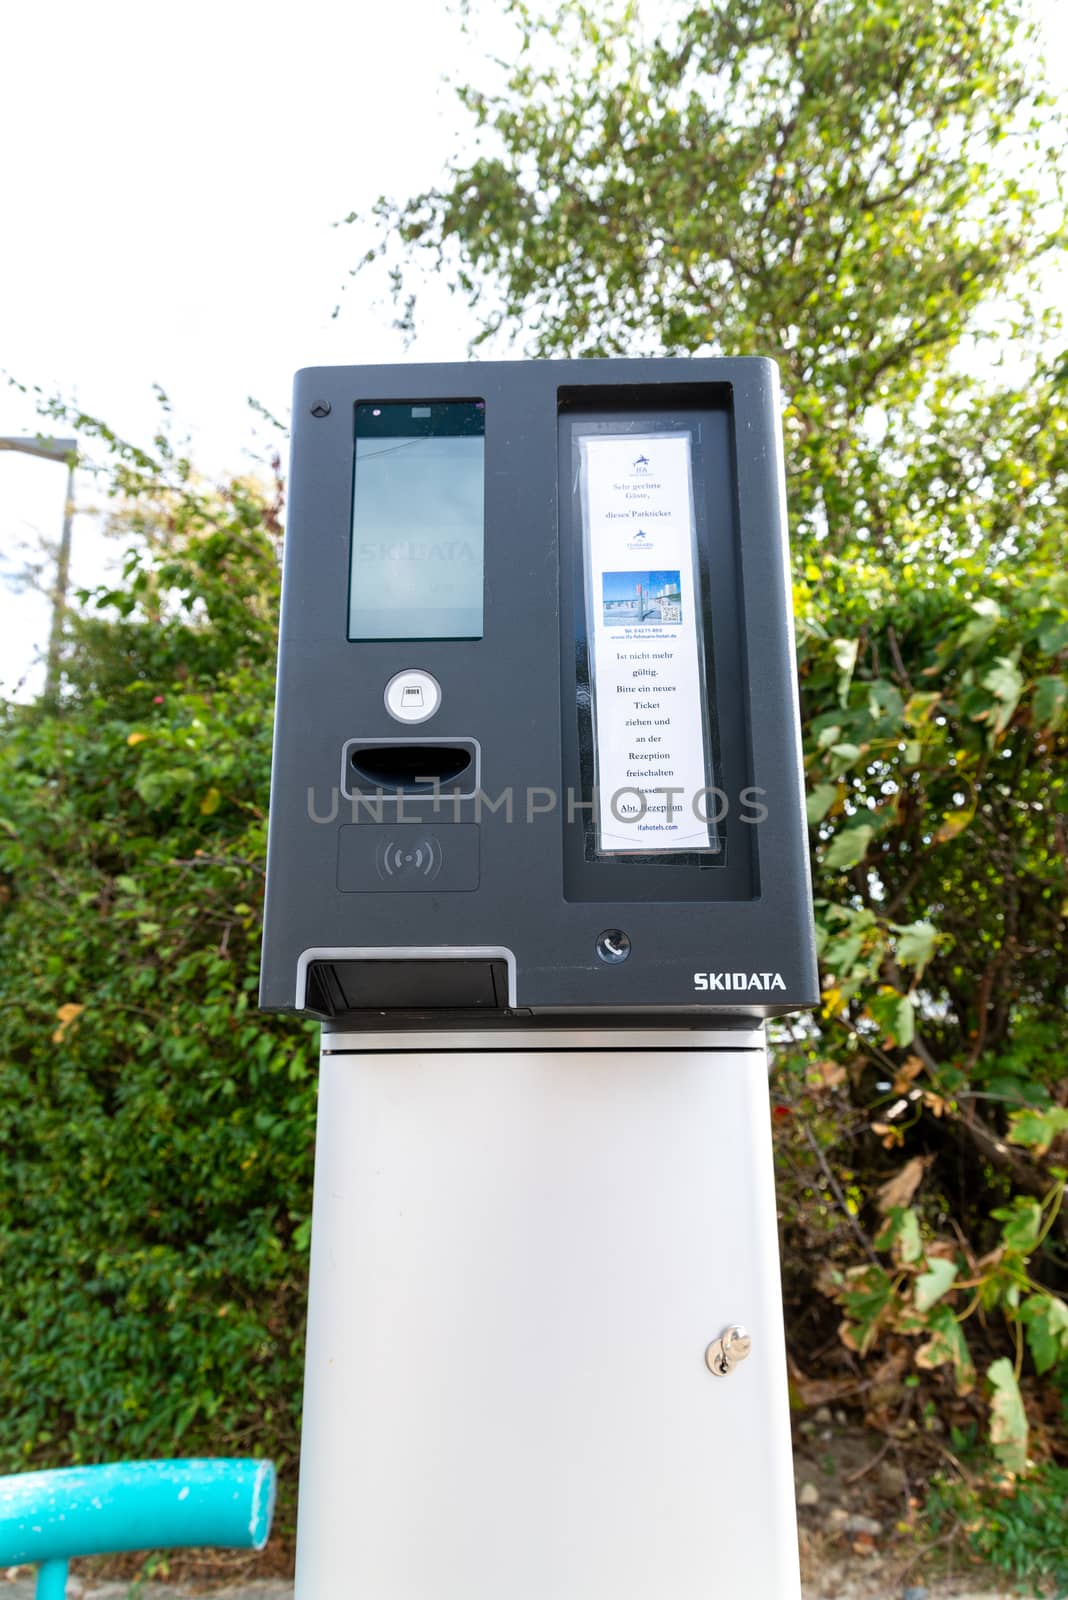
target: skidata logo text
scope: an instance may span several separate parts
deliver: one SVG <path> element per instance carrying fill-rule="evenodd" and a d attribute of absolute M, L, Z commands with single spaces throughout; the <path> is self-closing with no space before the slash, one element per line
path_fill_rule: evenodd
<path fill-rule="evenodd" d="M 780 990 L 785 991 L 786 986 L 780 973 L 776 972 L 697 972 L 693 974 L 694 988 L 699 991 L 742 992 L 754 991 L 766 993 Z"/>

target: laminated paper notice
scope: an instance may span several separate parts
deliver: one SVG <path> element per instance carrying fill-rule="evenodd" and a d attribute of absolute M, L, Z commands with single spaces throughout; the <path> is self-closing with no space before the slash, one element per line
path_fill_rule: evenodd
<path fill-rule="evenodd" d="M 703 698 L 700 607 L 696 579 L 690 434 L 591 435 L 580 438 L 580 484 L 584 538 L 599 850 L 605 853 L 707 850 L 714 844 L 708 817 L 713 810 Z"/>

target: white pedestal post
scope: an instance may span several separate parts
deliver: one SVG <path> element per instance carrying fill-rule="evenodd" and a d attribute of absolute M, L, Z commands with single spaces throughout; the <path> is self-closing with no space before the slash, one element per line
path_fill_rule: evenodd
<path fill-rule="evenodd" d="M 298 1535 L 296 1600 L 800 1600 L 764 1034 L 754 1029 L 390 1033 L 375 1036 L 323 1032 Z M 732 1324 L 746 1325 L 752 1353 L 726 1377 L 709 1372 L 704 1351 Z"/>

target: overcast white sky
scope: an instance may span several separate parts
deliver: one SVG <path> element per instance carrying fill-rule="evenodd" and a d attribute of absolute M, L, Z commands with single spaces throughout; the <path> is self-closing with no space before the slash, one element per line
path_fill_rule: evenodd
<path fill-rule="evenodd" d="M 205 471 L 239 468 L 254 436 L 248 394 L 285 416 L 293 371 L 309 364 L 403 359 L 389 313 L 357 285 L 345 291 L 340 318 L 330 317 L 359 245 L 354 230 L 330 224 L 385 191 L 404 196 L 432 183 L 465 124 L 440 76 L 479 76 L 480 41 L 465 40 L 444 0 L 322 0 L 303 6 L 271 0 L 193 0 L 168 8 L 143 0 L 53 0 L 4 8 L 0 82 L 0 366 L 22 381 L 63 393 L 129 436 L 145 439 L 156 429 L 153 383 L 163 385 Z M 19 544 L 58 534 L 66 476 L 58 465 L 0 452 L 0 573 L 20 563 Z M 45 643 L 48 609 L 38 597 L 15 593 L 0 581 L 0 693 L 11 693 Z M 444 296 L 410 354 L 414 360 L 463 359 L 470 327 Z M 1068 0 L 1038 0 L 1060 89 L 1068 88 Z M 95 581 L 108 554 L 89 514 L 75 520 L 75 580 Z M 36 432 L 42 425 L 29 401 L 0 384 L 0 435 Z M 76 497 L 87 513 L 96 499 L 87 479 Z"/>
<path fill-rule="evenodd" d="M 54 2 L 5 8 L 0 96 L 0 366 L 24 382 L 64 393 L 126 435 L 149 440 L 158 423 L 152 383 L 168 390 L 177 418 L 193 433 L 196 461 L 211 473 L 241 466 L 255 426 L 245 398 L 253 394 L 278 416 L 287 415 L 292 374 L 301 365 L 402 359 L 387 307 L 372 307 L 363 289 L 346 290 L 339 319 L 330 317 L 359 245 L 353 229 L 330 226 L 351 210 L 367 208 L 380 192 L 410 193 L 434 179 L 463 122 L 440 78 L 480 56 L 440 0 L 295 4 L 264 0 L 193 0 L 178 7 L 110 0 L 95 4 Z M 66 475 L 58 465 L 0 452 L 0 571 L 19 564 L 19 542 L 59 533 Z M 0 584 L 0 692 L 12 690 L 48 635 L 45 603 Z M 417 350 L 420 360 L 462 358 L 469 329 L 445 298 Z M 37 432 L 43 425 L 28 400 L 0 384 L 0 435 Z M 85 515 L 74 524 L 76 579 L 97 577 L 105 547 Z M 90 505 L 99 497 L 85 478 L 76 499 Z"/>

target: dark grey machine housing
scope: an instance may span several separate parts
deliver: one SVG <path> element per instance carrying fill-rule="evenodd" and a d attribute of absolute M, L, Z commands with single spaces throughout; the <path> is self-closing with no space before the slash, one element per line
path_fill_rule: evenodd
<path fill-rule="evenodd" d="M 423 1018 L 508 1023 L 770 1016 L 818 1002 L 790 596 L 777 368 L 769 359 L 608 359 L 305 369 L 296 375 L 271 800 L 260 1005 L 379 1027 Z M 729 806 L 704 849 L 686 854 L 599 854 L 593 825 L 589 602 L 576 474 L 578 440 L 593 433 L 648 435 L 682 429 L 692 439 L 692 498 L 710 765 Z M 356 406 L 462 400 L 484 407 L 484 626 L 479 638 L 349 640 Z M 430 674 L 441 688 L 441 706 L 425 723 L 401 726 L 385 707 L 385 685 L 406 670 Z"/>

